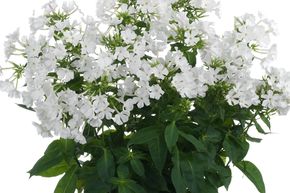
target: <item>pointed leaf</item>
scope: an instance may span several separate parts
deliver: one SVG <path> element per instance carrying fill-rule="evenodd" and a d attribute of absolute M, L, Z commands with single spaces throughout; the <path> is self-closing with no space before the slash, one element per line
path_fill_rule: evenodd
<path fill-rule="evenodd" d="M 137 193 L 146 193 L 145 189 L 141 186 L 135 182 L 131 180 L 130 180 L 127 185 L 130 190 L 132 190 L 132 192 Z"/>
<path fill-rule="evenodd" d="M 183 178 L 181 173 L 180 166 L 180 161 L 179 152 L 177 148 L 175 148 L 174 151 L 172 159 L 172 161 L 174 165 L 171 171 L 171 179 L 177 193 L 184 193 L 186 189 Z"/>
<path fill-rule="evenodd" d="M 64 172 L 62 166 L 64 165 L 62 164 L 64 159 L 62 155 L 62 154 L 59 153 L 54 155 L 50 154 L 47 154 L 40 158 L 33 167 L 28 173 L 30 174 L 30 177 L 35 176 L 51 177 L 56 176 Z M 56 168 L 60 167 L 60 170 L 56 169 Z"/>
<path fill-rule="evenodd" d="M 162 171 L 163 168 L 166 160 L 167 154 L 167 149 L 166 144 L 163 138 L 164 137 L 155 137 L 148 145 L 150 154 L 153 161 L 156 167 L 159 171 Z"/>
<path fill-rule="evenodd" d="M 174 120 L 171 124 L 166 127 L 165 132 L 165 140 L 169 151 L 171 151 L 174 146 L 175 146 L 178 139 L 178 130 L 176 126 Z"/>
<path fill-rule="evenodd" d="M 262 121 L 266 124 L 269 129 L 271 129 L 271 124 L 269 118 L 267 118 L 264 114 L 260 113 L 259 115 Z"/>
<path fill-rule="evenodd" d="M 153 126 L 145 128 L 136 131 L 132 136 L 129 142 L 128 143 L 129 146 L 133 144 L 146 144 L 148 143 L 157 136 L 159 135 L 160 131 L 159 129 Z"/>
<path fill-rule="evenodd" d="M 113 176 L 114 176 L 115 171 L 115 167 L 114 160 L 113 156 L 110 151 L 104 148 L 103 150 L 103 154 L 99 160 L 97 162 L 97 170 L 100 178 L 104 180 L 108 179 Z"/>
<path fill-rule="evenodd" d="M 46 177 L 53 177 L 58 176 L 66 172 L 69 168 L 69 166 L 66 161 L 62 160 L 61 162 L 54 166 L 40 173 L 39 172 L 39 176 Z"/>
<path fill-rule="evenodd" d="M 194 145 L 197 150 L 197 151 L 201 152 L 205 152 L 206 150 L 206 148 L 204 144 L 193 136 L 185 133 L 181 131 L 179 131 L 180 136 L 181 136 Z"/>
<path fill-rule="evenodd" d="M 237 163 L 241 161 L 246 155 L 248 151 L 249 147 L 249 143 L 245 140 L 241 139 L 237 139 L 229 135 L 227 135 L 224 140 L 223 145 L 224 149 L 225 149 L 228 156 L 234 163 Z"/>
<path fill-rule="evenodd" d="M 138 159 L 132 159 L 131 161 L 130 159 L 130 164 L 135 173 L 140 176 L 144 176 L 145 173 L 143 163 Z"/>
<path fill-rule="evenodd" d="M 77 164 L 76 166 L 75 164 L 70 170 L 66 172 L 66 174 L 62 177 L 58 183 L 54 192 L 55 193 L 73 193 L 75 192 L 77 180 L 76 171 L 78 168 Z"/>
<path fill-rule="evenodd" d="M 259 123 L 258 124 L 257 120 L 254 120 L 254 123 L 256 128 L 258 132 L 263 134 L 267 134 L 263 129 Z"/>
<path fill-rule="evenodd" d="M 266 192 L 264 183 L 262 175 L 257 167 L 252 163 L 248 161 L 242 161 L 236 164 L 235 164 L 248 178 L 256 187 L 259 191 L 260 193 L 264 193 Z"/>

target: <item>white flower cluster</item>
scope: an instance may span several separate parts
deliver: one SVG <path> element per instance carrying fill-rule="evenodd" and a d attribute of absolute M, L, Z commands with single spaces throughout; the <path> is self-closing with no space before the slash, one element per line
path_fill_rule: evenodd
<path fill-rule="evenodd" d="M 196 14 L 188 14 L 185 9 L 179 7 L 180 0 L 137 0 L 124 4 L 114 0 L 102 0 L 98 2 L 96 17 L 86 16 L 79 10 L 75 3 L 65 3 L 59 8 L 55 0 L 51 1 L 43 7 L 44 12 L 41 16 L 30 18 L 31 34 L 27 37 L 21 37 L 18 30 L 7 37 L 5 44 L 5 51 L 8 63 L 13 63 L 14 77 L 0 81 L 0 89 L 7 92 L 13 97 L 22 96 L 23 104 L 34 109 L 41 123 L 34 123 L 41 135 L 45 137 L 56 135 L 66 138 L 71 138 L 80 143 L 87 142 L 82 132 L 87 124 L 98 130 L 103 127 L 103 121 L 110 121 L 118 125 L 125 124 L 130 118 L 132 111 L 136 108 L 142 108 L 151 104 L 152 100 L 159 100 L 166 91 L 161 84 L 168 79 L 172 88 L 176 89 L 180 96 L 192 100 L 198 97 L 205 97 L 208 87 L 225 81 L 231 88 L 225 97 L 230 105 L 239 105 L 247 108 L 261 103 L 264 107 L 277 110 L 285 115 L 289 107 L 290 91 L 290 80 L 289 73 L 275 68 L 269 68 L 268 64 L 275 58 L 275 45 L 270 45 L 270 36 L 275 33 L 271 21 L 261 18 L 257 19 L 252 15 L 246 15 L 236 19 L 235 29 L 220 36 L 216 34 L 211 23 L 201 19 L 206 12 L 219 12 L 218 3 L 213 0 L 191 0 L 187 6 L 192 6 L 196 9 Z M 259 63 L 265 69 L 266 75 L 259 80 L 250 76 L 251 67 Z M 23 63 L 12 62 L 15 56 L 21 56 L 27 60 Z M 18 86 L 20 82 L 24 82 L 23 87 Z"/>

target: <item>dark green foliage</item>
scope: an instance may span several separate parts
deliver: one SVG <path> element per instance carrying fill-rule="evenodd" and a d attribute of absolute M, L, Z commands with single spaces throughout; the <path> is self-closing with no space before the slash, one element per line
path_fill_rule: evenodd
<path fill-rule="evenodd" d="M 262 176 L 258 168 L 252 163 L 248 161 L 242 161 L 236 164 L 235 165 L 249 178 L 259 191 L 260 193 L 264 193 L 266 192 L 265 187 Z"/>
<path fill-rule="evenodd" d="M 44 154 L 36 163 L 33 168 L 29 171 L 31 177 L 32 176 L 37 176 L 50 177 L 57 176 L 67 171 L 71 165 L 73 165 L 76 163 L 74 159 L 75 159 L 75 142 L 72 140 L 67 140 L 61 139 L 53 142 L 49 145 Z"/>

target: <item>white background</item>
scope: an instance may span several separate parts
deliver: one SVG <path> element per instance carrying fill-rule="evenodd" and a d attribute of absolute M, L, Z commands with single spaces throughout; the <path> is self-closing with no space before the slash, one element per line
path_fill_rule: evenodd
<path fill-rule="evenodd" d="M 30 180 L 27 172 L 43 153 L 51 139 L 43 139 L 37 135 L 36 130 L 31 124 L 32 120 L 36 120 L 34 114 L 20 108 L 14 105 L 13 101 L 8 98 L 5 93 L 0 93 L 0 180 L 1 178 L 0 192 L 7 193 L 23 192 L 36 193 L 53 193 L 57 180 L 56 178 L 48 178 L 34 177 Z M 290 116 L 274 117 L 272 121 L 272 129 L 273 133 L 264 137 L 261 144 L 252 144 L 247 159 L 255 163 L 260 169 L 263 174 L 267 190 L 267 193 L 282 193 L 289 192 L 290 158 L 289 152 L 290 142 Z M 221 13 L 222 11 L 222 19 L 219 24 L 219 29 L 231 29 L 233 22 L 233 16 L 239 16 L 246 12 L 253 13 L 260 11 L 268 17 L 273 19 L 277 22 L 279 31 L 278 42 L 278 61 L 273 65 L 290 69 L 289 63 L 290 24 L 289 20 L 290 14 L 288 1 L 284 0 L 222 0 Z M 9 0 L 0 2 L 0 22 L 1 26 L 0 35 L 0 66 L 5 62 L 3 51 L 3 44 L 6 35 L 12 32 L 18 27 L 22 28 L 22 32 L 26 32 L 28 28 L 28 19 L 32 14 L 34 10 L 38 10 L 47 0 Z M 234 169 L 232 183 L 230 186 L 229 193 L 258 193 L 254 186 L 236 169 Z M 85 13 L 90 14 L 94 14 L 95 4 L 95 0 L 88 0 L 82 1 L 78 0 L 77 2 Z M 221 189 L 220 193 L 226 193 L 225 189 Z"/>

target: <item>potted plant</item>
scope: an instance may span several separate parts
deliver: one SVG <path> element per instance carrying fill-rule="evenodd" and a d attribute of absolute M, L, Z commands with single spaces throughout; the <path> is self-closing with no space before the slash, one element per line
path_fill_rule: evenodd
<path fill-rule="evenodd" d="M 254 164 L 244 159 L 247 154 L 251 142 L 258 142 L 262 140 L 249 135 L 249 130 L 256 129 L 259 133 L 268 134 L 270 127 L 270 117 L 275 114 L 286 114 L 289 108 L 290 90 L 289 72 L 269 66 L 275 55 L 275 45 L 271 44 L 270 39 L 275 33 L 270 20 L 248 14 L 236 18 L 233 30 L 218 36 L 207 15 L 219 15 L 218 3 L 213 0 L 102 0 L 98 2 L 96 17 L 86 16 L 75 3 L 64 3 L 61 7 L 53 0 L 43 6 L 43 13 L 30 19 L 31 34 L 27 37 L 20 37 L 19 30 L 7 36 L 5 51 L 9 67 L 1 67 L 3 79 L 0 83 L 0 88 L 13 97 L 22 97 L 23 103 L 18 106 L 35 112 L 40 120 L 33 123 L 42 137 L 60 137 L 50 144 L 44 154 L 28 173 L 32 176 L 52 177 L 64 174 L 55 188 L 55 193 L 134 193 L 217 193 L 220 187 L 228 188 L 231 181 L 231 167 L 238 167 L 254 184 L 260 193 L 265 193 L 265 186 L 260 172 Z M 264 73 L 261 77 L 252 77 L 251 72 L 252 66 L 258 65 Z"/>

